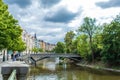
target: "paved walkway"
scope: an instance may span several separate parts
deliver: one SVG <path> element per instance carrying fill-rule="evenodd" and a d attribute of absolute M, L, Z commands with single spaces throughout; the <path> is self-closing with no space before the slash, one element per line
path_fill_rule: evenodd
<path fill-rule="evenodd" d="M 28 66 L 28 65 L 25 65 L 25 62 L 24 61 L 22 62 L 21 60 L 20 62 L 15 61 L 16 62 L 12 61 L 12 59 L 9 58 L 9 60 L 8 61 L 4 61 L 4 62 L 0 61 L 0 80 L 4 80 L 2 79 L 1 69 L 2 65 L 9 65 L 10 64 L 10 65 L 13 63 L 14 65 L 19 66 L 21 65 L 21 66 Z M 14 62 L 14 63 L 13 62 Z M 19 64 L 18 64 L 19 63 Z"/>
<path fill-rule="evenodd" d="M 1 70 L 1 66 L 5 64 L 4 62 L 0 62 L 0 80 L 4 80 L 2 78 Z"/>
<path fill-rule="evenodd" d="M 0 58 L 0 80 L 4 80 L 2 78 L 1 69 L 2 65 L 6 64 L 7 62 L 11 62 L 13 60 L 9 59 L 9 61 L 2 62 L 2 58 Z"/>

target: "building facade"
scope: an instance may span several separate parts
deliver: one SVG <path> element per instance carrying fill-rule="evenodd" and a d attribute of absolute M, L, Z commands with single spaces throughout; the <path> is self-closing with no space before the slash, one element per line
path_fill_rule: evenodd
<path fill-rule="evenodd" d="M 23 55 L 24 54 L 32 53 L 32 50 L 35 44 L 34 41 L 34 37 L 29 34 L 27 33 L 29 32 L 27 32 L 24 30 L 23 29 L 22 38 L 26 45 L 26 49 L 27 50 L 23 51 Z"/>
<path fill-rule="evenodd" d="M 34 36 L 30 35 L 27 31 L 23 30 L 22 37 L 23 41 L 25 42 L 26 46 L 27 47 L 25 51 L 23 51 L 23 54 L 26 54 L 33 53 L 33 48 L 37 48 L 38 49 L 42 48 L 43 52 L 50 51 L 54 48 L 56 47 L 54 46 L 56 45 L 45 42 L 42 40 L 37 39 L 37 37 L 35 33 Z"/>

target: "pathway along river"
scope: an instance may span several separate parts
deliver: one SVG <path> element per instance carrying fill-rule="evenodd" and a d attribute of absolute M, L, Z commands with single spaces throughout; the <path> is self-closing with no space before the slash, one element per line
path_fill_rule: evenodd
<path fill-rule="evenodd" d="M 120 75 L 116 75 L 107 73 L 103 74 L 99 74 L 99 71 L 98 73 L 90 72 L 86 70 L 84 70 L 78 66 L 77 66 L 73 64 L 63 63 L 65 64 L 58 64 L 59 60 L 57 59 L 44 59 L 46 60 L 41 60 L 37 66 L 35 69 L 35 67 L 31 67 L 31 69 L 28 75 L 28 79 L 26 80 L 120 80 Z"/>

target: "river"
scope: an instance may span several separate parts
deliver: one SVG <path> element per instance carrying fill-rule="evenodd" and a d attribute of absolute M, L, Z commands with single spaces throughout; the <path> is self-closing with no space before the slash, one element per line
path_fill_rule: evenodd
<path fill-rule="evenodd" d="M 28 75 L 28 79 L 26 80 L 120 80 L 120 76 L 119 75 L 109 74 L 110 73 L 101 74 L 100 72 L 100 75 L 98 71 L 98 73 L 91 72 L 86 70 L 84 70 L 78 66 L 77 66 L 73 64 L 63 63 L 65 64 L 59 64 L 59 59 L 57 58 L 58 59 L 53 60 L 55 59 L 47 59 L 39 61 L 39 64 L 37 64 L 37 67 L 31 67 L 30 71 Z"/>

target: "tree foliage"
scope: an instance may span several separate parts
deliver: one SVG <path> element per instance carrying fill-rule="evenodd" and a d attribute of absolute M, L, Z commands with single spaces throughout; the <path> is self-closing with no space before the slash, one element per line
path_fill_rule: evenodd
<path fill-rule="evenodd" d="M 102 57 L 103 61 L 104 61 L 111 65 L 120 65 L 120 15 L 119 15 L 109 24 L 104 25 L 103 36 L 103 46 Z"/>
<path fill-rule="evenodd" d="M 39 52 L 43 52 L 43 49 L 41 48 L 39 48 Z"/>
<path fill-rule="evenodd" d="M 56 54 L 57 53 L 65 53 L 65 44 L 61 42 L 58 42 L 54 50 Z"/>
<path fill-rule="evenodd" d="M 76 38 L 77 45 L 76 43 L 77 47 L 77 50 L 81 57 L 84 57 L 82 58 L 86 59 L 87 55 L 90 54 L 90 48 L 88 42 L 87 38 L 88 40 L 88 36 L 84 34 L 80 35 Z"/>
<path fill-rule="evenodd" d="M 92 58 L 93 63 L 94 61 L 94 53 L 93 40 L 92 41 L 93 37 L 94 33 L 95 34 L 98 27 L 96 25 L 96 20 L 88 17 L 85 17 L 84 20 L 83 24 L 79 27 L 78 31 L 80 34 L 84 34 L 88 35 L 90 48 L 91 50 Z"/>
<path fill-rule="evenodd" d="M 72 42 L 75 35 L 76 34 L 72 31 L 68 31 L 70 32 L 66 32 L 68 33 L 66 34 L 64 39 L 66 48 L 66 53 L 71 53 L 72 51 L 72 46 L 73 48 Z"/>
<path fill-rule="evenodd" d="M 38 53 L 39 51 L 40 50 L 36 47 L 32 48 L 32 50 L 34 53 Z"/>
<path fill-rule="evenodd" d="M 1 50 L 5 48 L 11 50 L 20 50 L 20 51 L 25 49 L 25 45 L 22 41 L 21 34 L 22 36 L 22 30 L 18 23 L 18 21 L 14 19 L 14 17 L 10 14 L 8 10 L 8 6 L 1 1 L 3 0 L 0 0 L 0 48 Z"/>

